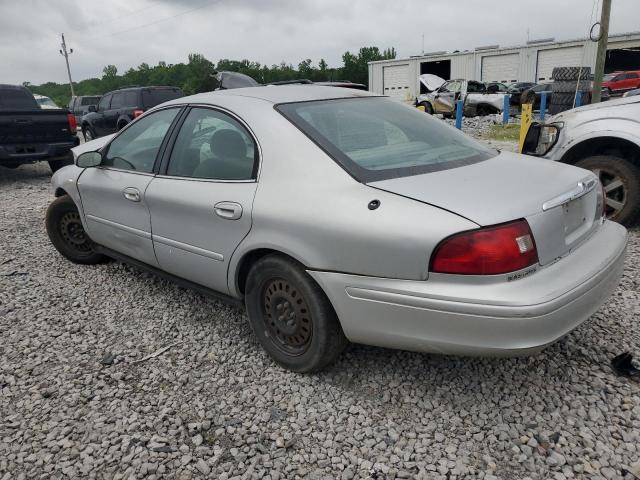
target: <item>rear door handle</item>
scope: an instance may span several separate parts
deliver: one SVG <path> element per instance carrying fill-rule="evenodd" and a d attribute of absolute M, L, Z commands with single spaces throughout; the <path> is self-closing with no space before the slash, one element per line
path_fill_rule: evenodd
<path fill-rule="evenodd" d="M 126 187 L 123 191 L 123 196 L 128 200 L 134 202 L 140 202 L 140 193 L 138 189 L 133 187 Z"/>
<path fill-rule="evenodd" d="M 224 202 L 219 202 L 214 205 L 214 211 L 216 215 L 224 219 L 232 220 L 236 220 L 242 217 L 242 206 L 236 202 L 222 201 Z"/>

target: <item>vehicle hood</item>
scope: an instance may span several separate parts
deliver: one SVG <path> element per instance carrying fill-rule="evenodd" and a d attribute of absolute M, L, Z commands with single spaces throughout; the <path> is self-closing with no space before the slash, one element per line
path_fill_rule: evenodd
<path fill-rule="evenodd" d="M 445 81 L 444 79 L 436 75 L 430 74 L 423 74 L 418 77 L 420 81 L 429 91 L 433 91 L 440 87 Z"/>
<path fill-rule="evenodd" d="M 99 150 L 111 140 L 115 136 L 115 132 L 114 134 L 108 135 L 82 144 L 72 149 L 73 154 L 75 159 L 81 154 L 86 152 L 95 151 Z"/>
<path fill-rule="evenodd" d="M 594 118 L 599 117 L 599 118 L 616 117 L 616 110 L 621 107 L 629 106 L 636 104 L 633 108 L 637 107 L 640 110 L 640 97 L 634 96 L 614 99 L 604 102 L 587 105 L 566 111 L 551 117 L 547 123 L 557 122 L 562 121 L 566 122 L 571 121 L 576 117 L 586 112 L 591 113 Z"/>
<path fill-rule="evenodd" d="M 594 176 L 590 172 L 573 166 L 509 152 L 503 152 L 493 158 L 467 166 L 419 175 L 372 182 L 370 186 L 407 197 L 448 210 L 483 226 L 498 224 L 540 213 L 544 203 L 576 187 L 578 182 Z"/>

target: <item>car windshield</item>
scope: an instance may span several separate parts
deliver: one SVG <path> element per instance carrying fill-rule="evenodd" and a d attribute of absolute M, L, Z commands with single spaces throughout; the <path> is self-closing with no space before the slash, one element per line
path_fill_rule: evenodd
<path fill-rule="evenodd" d="M 58 107 L 49 97 L 45 97 L 44 96 L 36 98 L 37 103 L 41 106 L 47 106 L 55 108 L 59 108 Z"/>
<path fill-rule="evenodd" d="M 182 91 L 178 88 L 160 88 L 158 89 L 146 89 L 142 91 L 142 100 L 144 108 L 151 108 L 167 101 L 182 97 L 183 95 Z"/>
<path fill-rule="evenodd" d="M 610 81 L 618 75 L 619 74 L 607 74 L 603 76 L 603 81 Z"/>
<path fill-rule="evenodd" d="M 338 99 L 280 104 L 277 109 L 331 156 L 357 180 L 367 182 L 414 175 L 453 168 L 479 162 L 495 156 L 497 152 L 484 146 L 443 122 L 420 111 L 384 97 L 366 97 L 360 98 Z"/>

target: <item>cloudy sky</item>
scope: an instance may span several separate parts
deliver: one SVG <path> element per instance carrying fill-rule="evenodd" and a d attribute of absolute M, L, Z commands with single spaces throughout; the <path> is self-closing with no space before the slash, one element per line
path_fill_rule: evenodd
<path fill-rule="evenodd" d="M 221 58 L 254 60 L 269 65 L 283 61 L 296 65 L 301 59 L 310 58 L 315 62 L 324 57 L 330 66 L 341 66 L 341 54 L 347 50 L 355 51 L 362 46 L 395 47 L 400 57 L 421 53 L 423 33 L 426 51 L 468 49 L 489 44 L 512 45 L 526 42 L 528 29 L 530 38 L 554 37 L 559 40 L 586 36 L 595 0 L 513 0 L 498 2 L 485 0 L 88 0 L 0 0 L 0 83 L 19 83 L 26 81 L 36 84 L 48 81 L 67 82 L 63 57 L 59 53 L 60 33 L 64 32 L 69 46 L 75 51 L 70 58 L 73 80 L 100 76 L 104 65 L 115 64 L 120 72 L 144 62 L 151 64 L 185 62 L 190 52 L 201 53 L 214 62 Z M 613 0 L 610 32 L 619 33 L 640 30 L 640 0 Z"/>

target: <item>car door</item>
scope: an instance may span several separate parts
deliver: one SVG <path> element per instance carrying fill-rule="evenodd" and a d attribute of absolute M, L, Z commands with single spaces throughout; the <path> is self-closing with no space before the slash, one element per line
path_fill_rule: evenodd
<path fill-rule="evenodd" d="M 146 191 L 145 197 L 150 209 L 153 244 L 160 267 L 167 272 L 223 293 L 228 293 L 227 272 L 231 255 L 250 230 L 252 205 L 257 185 L 258 148 L 255 139 L 244 124 L 229 113 L 212 108 L 194 107 L 188 112 L 176 137 L 171 152 L 167 152 L 158 176 L 153 179 Z"/>
<path fill-rule="evenodd" d="M 622 86 L 621 90 L 624 92 L 636 88 L 639 84 L 640 83 L 638 74 L 634 72 L 629 72 L 625 74 L 625 79 Z"/>
<path fill-rule="evenodd" d="M 110 134 L 117 131 L 117 122 L 120 116 L 120 112 L 124 105 L 124 100 L 125 92 L 118 92 L 114 93 L 111 101 L 110 107 L 105 113 L 104 122 L 106 134 Z"/>
<path fill-rule="evenodd" d="M 96 136 L 103 136 L 109 133 L 106 129 L 105 122 L 105 113 L 109 110 L 111 102 L 112 96 L 111 94 L 106 94 L 108 95 L 103 96 L 98 104 L 97 111 L 93 119 L 92 124 L 93 129 Z"/>
<path fill-rule="evenodd" d="M 164 139 L 180 109 L 175 107 L 160 110 L 150 114 L 123 131 L 104 149 L 102 162 L 99 167 L 86 169 L 79 178 L 78 183 L 88 234 L 94 242 L 145 263 L 157 266 L 152 244 L 150 215 L 145 193 L 153 177 L 154 164 L 163 144 Z"/>
<path fill-rule="evenodd" d="M 455 107 L 456 95 L 460 92 L 461 86 L 461 81 L 453 80 L 445 83 L 439 90 L 435 98 L 435 104 L 434 106 L 436 113 L 454 113 Z"/>

